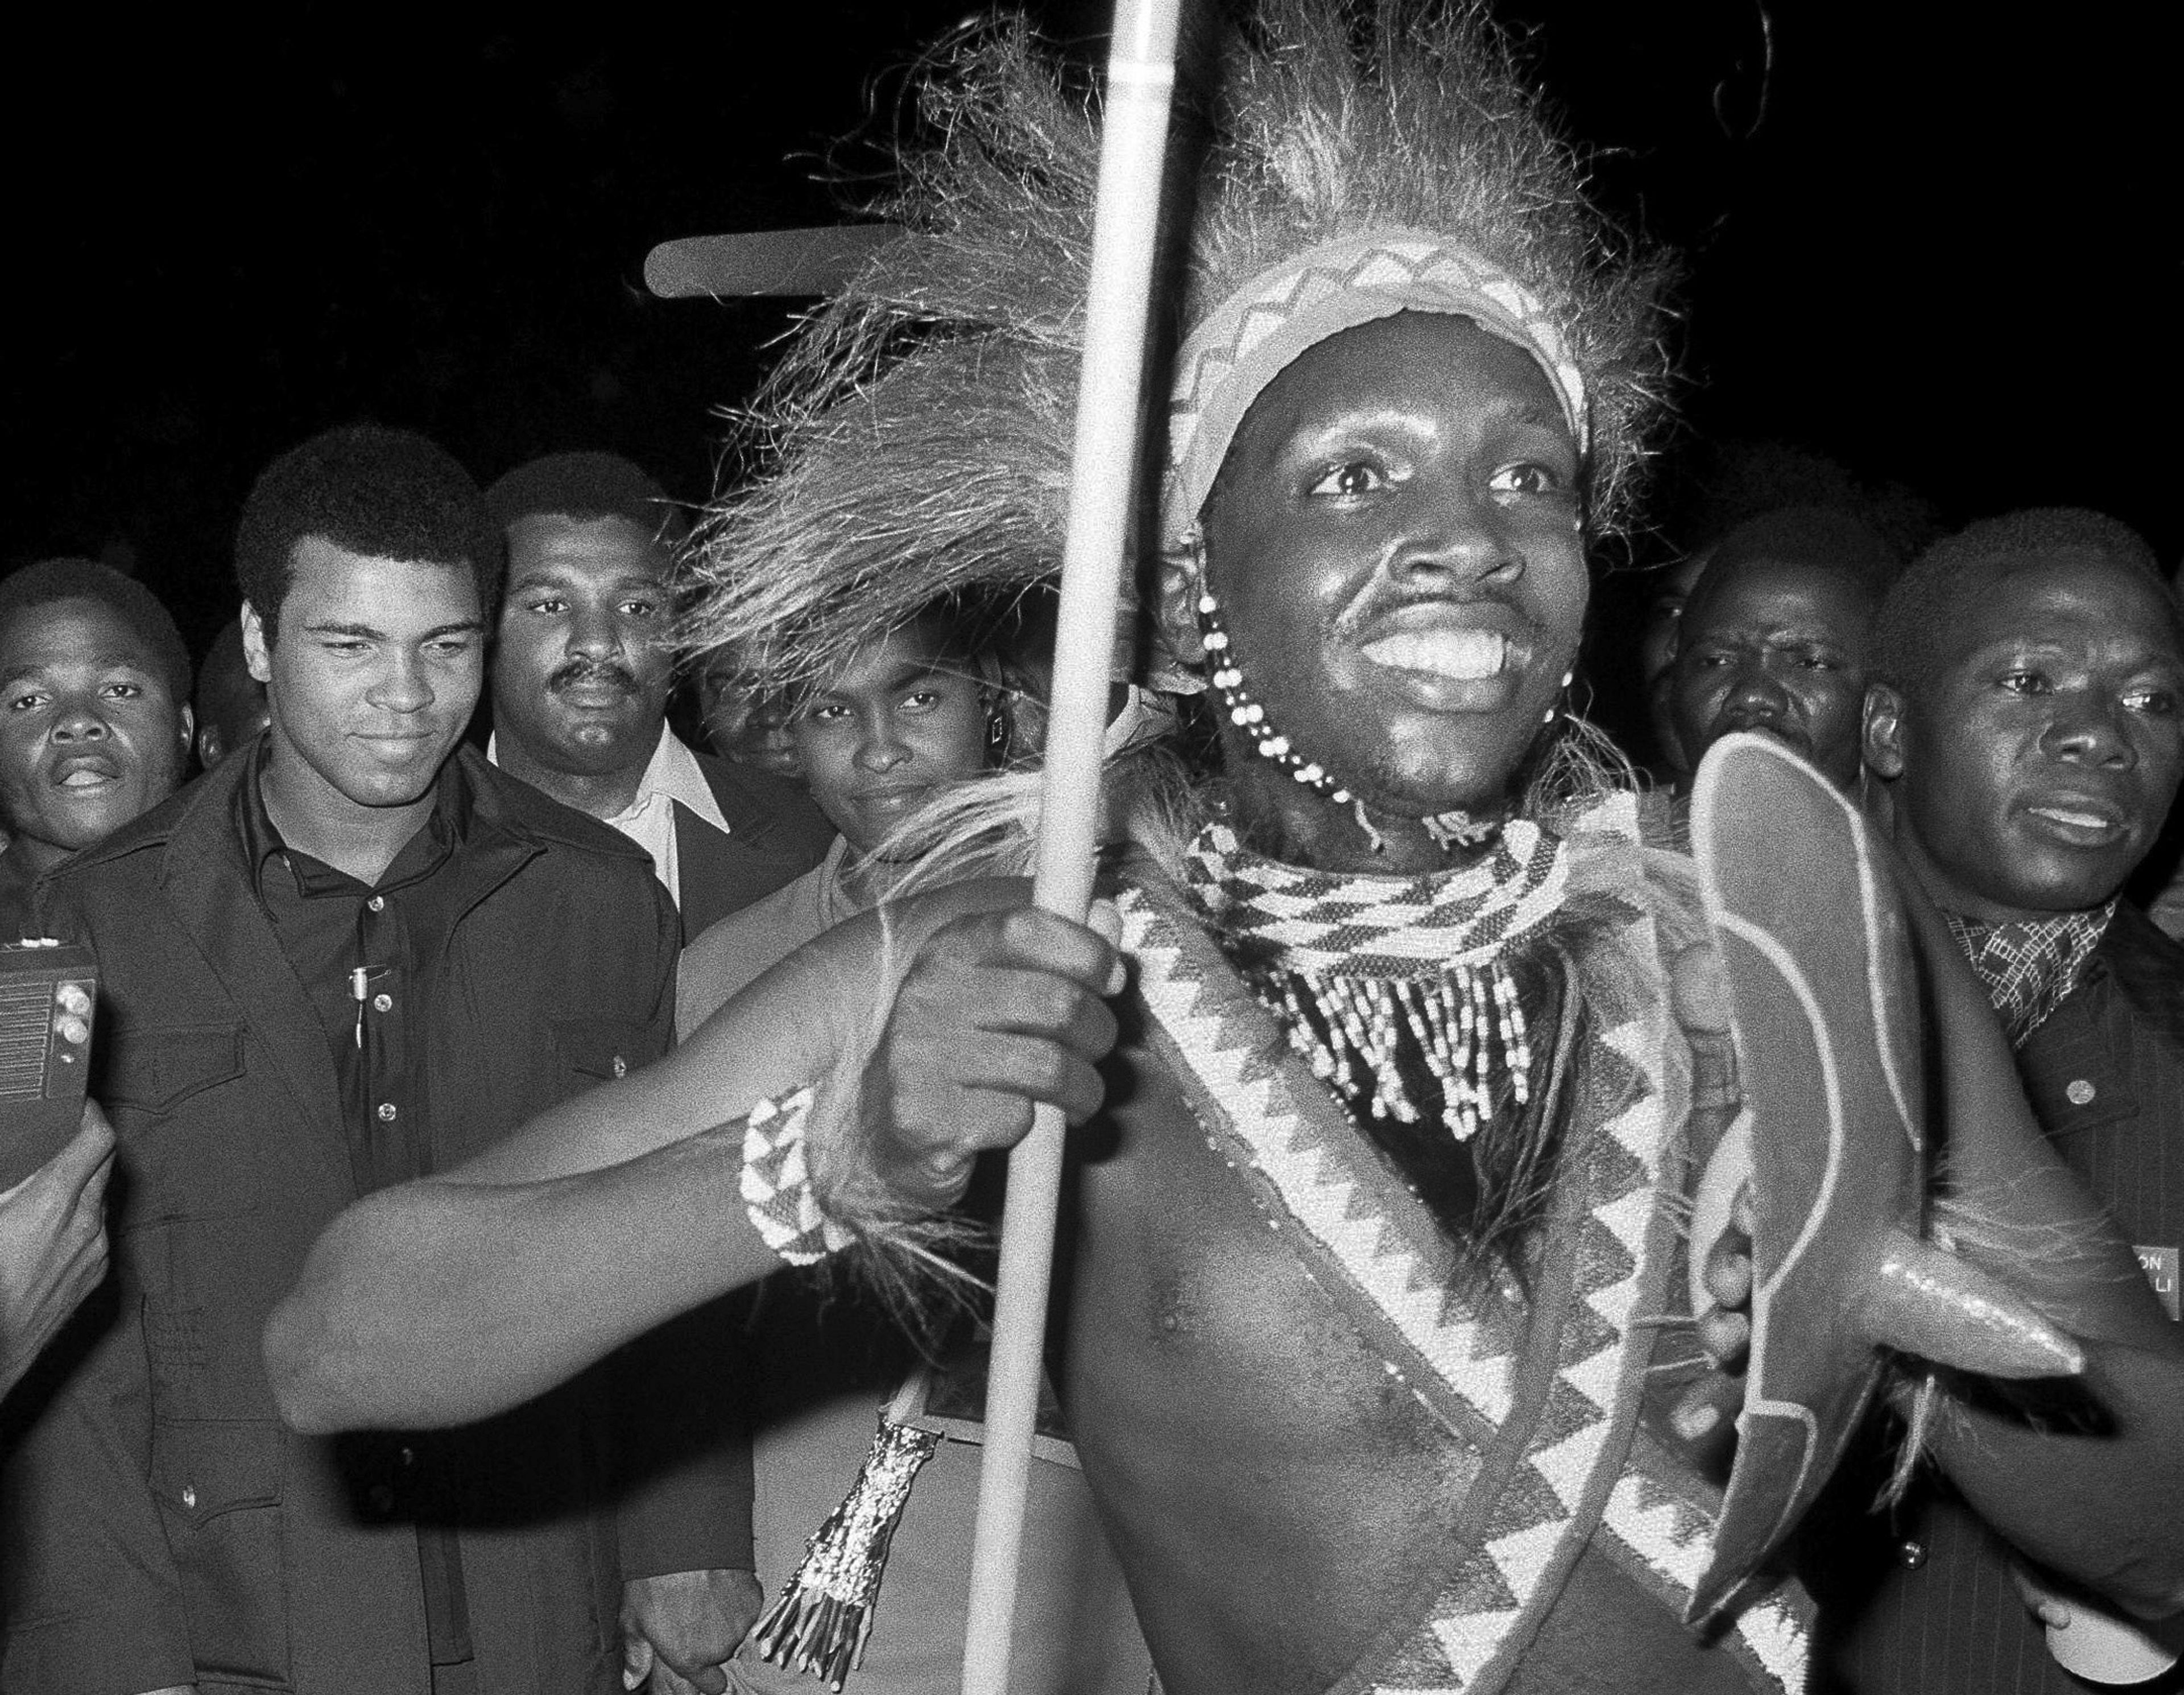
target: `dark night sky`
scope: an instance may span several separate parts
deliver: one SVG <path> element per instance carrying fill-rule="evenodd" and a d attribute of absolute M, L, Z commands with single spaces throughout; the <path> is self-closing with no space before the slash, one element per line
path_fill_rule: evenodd
<path fill-rule="evenodd" d="M 316 427 L 364 415 L 425 428 L 488 478 L 537 452 L 602 444 L 640 458 L 686 498 L 709 488 L 716 407 L 744 393 L 787 315 L 777 306 L 649 300 L 638 279 L 645 250 L 667 236 L 825 220 L 813 153 L 865 117 L 869 82 L 966 12 L 963 4 L 806 0 L 752 26 L 723 6 L 656 20 L 397 25 L 306 16 L 244 37 L 53 25 L 49 51 L 17 57 L 7 137 L 17 185 L 4 444 L 17 488 L 0 551 L 8 565 L 57 552 L 129 552 L 199 642 L 231 608 L 226 555 L 237 505 L 265 460 Z M 1539 64 L 1581 137 L 1602 149 L 1610 203 L 1690 255 L 1683 338 L 1689 438 L 1726 432 L 1797 442 L 1930 498 L 1949 519 L 2031 503 L 2100 505 L 2141 526 L 2173 564 L 2184 530 L 2172 493 L 2180 354 L 2167 315 L 2181 282 L 2167 35 L 2156 8 L 2058 9 L 2041 32 L 2006 33 L 1990 8 L 1770 0 L 1774 64 L 1757 134 L 1762 13 L 1747 0 L 1530 1 L 1504 14 L 1535 29 Z M 1095 26 L 1103 7 L 1063 0 L 1036 9 L 1063 32 Z"/>

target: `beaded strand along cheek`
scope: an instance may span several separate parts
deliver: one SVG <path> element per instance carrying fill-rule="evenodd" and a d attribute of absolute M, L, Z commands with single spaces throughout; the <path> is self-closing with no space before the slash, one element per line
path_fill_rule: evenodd
<path fill-rule="evenodd" d="M 1532 1057 L 1527 1023 L 1504 959 L 1510 947 L 1557 912 L 1568 889 L 1567 845 L 1531 821 L 1512 820 L 1478 865 L 1420 876 L 1340 873 L 1295 867 L 1245 850 L 1228 825 L 1217 822 L 1202 830 L 1186 850 L 1186 887 L 1207 912 L 1246 981 L 1281 1023 L 1291 1046 L 1326 1084 L 1373 1117 L 1414 1124 L 1433 1112 L 1456 1140 L 1468 1141 L 1491 1115 L 1504 1086 L 1519 1108 L 1529 1103 Z M 1430 1086 L 1412 1088 L 1421 1072 Z"/>
<path fill-rule="evenodd" d="M 1263 705 L 1252 695 L 1234 649 L 1233 638 L 1220 619 L 1217 599 L 1201 585 L 1195 598 L 1195 615 L 1208 665 L 1208 682 L 1231 725 L 1248 736 L 1256 755 L 1290 773 L 1293 780 L 1335 806 L 1350 806 L 1377 854 L 1384 847 L 1362 801 L 1319 763 L 1295 749 L 1286 733 L 1273 722 Z M 1444 851 L 1483 845 L 1501 830 L 1502 822 L 1456 809 L 1424 820 L 1426 829 Z"/>
<path fill-rule="evenodd" d="M 1219 618 L 1218 601 L 1209 591 L 1201 588 L 1195 603 L 1201 642 L 1206 651 L 1210 684 L 1220 700 L 1230 723 L 1251 739 L 1256 754 L 1289 772 L 1294 780 L 1338 806 L 1352 803 L 1349 790 L 1318 763 L 1295 750 L 1290 740 L 1269 719 L 1263 705 L 1251 695 L 1232 648 L 1232 639 Z"/>

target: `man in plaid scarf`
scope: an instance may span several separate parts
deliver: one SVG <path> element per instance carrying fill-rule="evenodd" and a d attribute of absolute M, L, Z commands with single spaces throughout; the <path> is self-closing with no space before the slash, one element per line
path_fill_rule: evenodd
<path fill-rule="evenodd" d="M 2144 542 L 2119 522 L 2085 511 L 2032 510 L 1981 522 L 1932 548 L 1886 599 L 1875 636 L 1878 683 L 1868 694 L 1864 758 L 1886 789 L 1897 844 L 1988 989 L 2042 1129 L 2131 1241 L 2174 1320 L 2184 1212 L 2184 952 L 2118 895 L 2154 840 L 2184 774 L 2184 641 L 2175 599 Z M 1858 1695 L 1904 1690 L 2004 1694 L 2083 1689 L 2064 1669 L 2114 1684 L 2156 1678 L 2184 1648 L 2184 1620 L 2156 1624 L 2120 1617 L 2031 1566 L 1930 1475 L 1888 1519 L 1865 1517 L 1873 1480 L 1852 1471 L 1834 1489 L 1842 1520 L 1815 1540 L 1814 1587 L 1848 1586 L 1833 1669 Z M 2134 1467 L 2087 1505 L 2128 1541 L 2132 1503 L 2153 1484 Z"/>

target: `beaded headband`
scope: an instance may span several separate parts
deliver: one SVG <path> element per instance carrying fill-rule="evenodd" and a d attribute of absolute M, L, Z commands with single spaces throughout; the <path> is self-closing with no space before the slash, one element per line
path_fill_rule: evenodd
<path fill-rule="evenodd" d="M 1535 295 L 1504 270 L 1446 237 L 1410 229 L 1377 229 L 1325 242 L 1260 273 L 1216 308 L 1189 336 L 1178 353 L 1168 419 L 1169 466 L 1163 491 L 1162 536 L 1167 545 L 1178 545 L 1195 524 L 1228 449 L 1251 404 L 1280 372 L 1310 348 L 1345 330 L 1407 310 L 1463 315 L 1485 332 L 1524 350 L 1537 361 L 1557 394 L 1581 454 L 1590 445 L 1588 403 L 1583 379 L 1563 336 Z"/>

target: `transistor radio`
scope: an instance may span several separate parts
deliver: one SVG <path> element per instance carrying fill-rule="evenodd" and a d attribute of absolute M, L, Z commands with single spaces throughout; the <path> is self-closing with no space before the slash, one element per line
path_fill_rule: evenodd
<path fill-rule="evenodd" d="M 25 941 L 0 945 L 0 1190 L 11 1187 L 38 1168 L 74 1135 L 79 1124 L 86 1090 L 97 990 L 96 960 L 89 947 L 50 941 Z"/>

